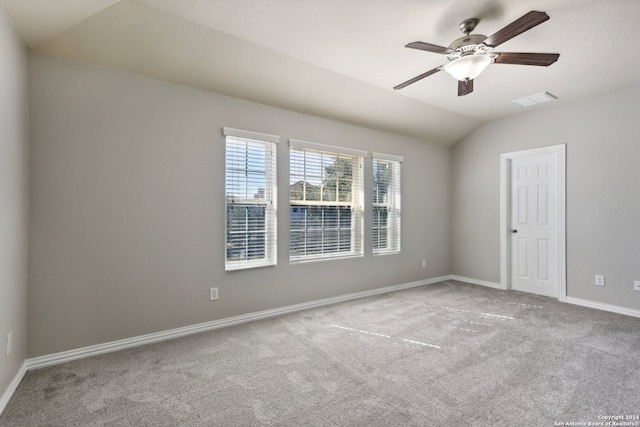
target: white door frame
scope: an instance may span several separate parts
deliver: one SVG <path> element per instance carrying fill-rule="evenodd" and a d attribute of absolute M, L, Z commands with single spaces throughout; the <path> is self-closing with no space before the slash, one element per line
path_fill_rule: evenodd
<path fill-rule="evenodd" d="M 558 245 L 558 263 L 559 267 L 558 278 L 558 300 L 564 302 L 567 296 L 566 281 L 566 168 L 566 144 L 550 146 L 501 154 L 500 159 L 500 284 L 503 289 L 511 289 L 511 235 L 510 231 L 511 195 L 511 160 L 517 157 L 546 154 L 558 154 L 558 204 L 559 208 Z"/>

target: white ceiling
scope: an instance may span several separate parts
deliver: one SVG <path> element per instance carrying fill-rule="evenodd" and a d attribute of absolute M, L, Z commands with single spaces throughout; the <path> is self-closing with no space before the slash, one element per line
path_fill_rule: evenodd
<path fill-rule="evenodd" d="M 2 0 L 27 46 L 45 54 L 60 56 L 252 101 L 408 135 L 443 144 L 454 144 L 483 122 L 524 111 L 510 101 L 546 91 L 560 98 L 555 104 L 578 100 L 640 83 L 640 50 L 640 0 L 191 0 Z M 499 46 L 496 51 L 561 53 L 558 62 L 548 67 L 493 64 L 476 80 L 473 94 L 457 97 L 457 82 L 445 73 L 438 73 L 397 92 L 392 87 L 448 61 L 443 55 L 403 48 L 407 42 L 420 41 L 445 46 L 462 35 L 457 26 L 462 20 L 473 17 L 481 20 L 474 33 L 489 35 L 531 10 L 546 11 L 552 19 Z M 546 108 L 547 104 L 531 108 Z"/>

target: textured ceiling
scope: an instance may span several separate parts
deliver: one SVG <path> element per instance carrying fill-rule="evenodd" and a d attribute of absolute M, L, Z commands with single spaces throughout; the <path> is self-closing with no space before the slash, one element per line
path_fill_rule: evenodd
<path fill-rule="evenodd" d="M 640 35 L 640 0 L 455 0 L 140 0 L 2 0 L 27 45 L 37 51 L 266 104 L 399 133 L 443 144 L 455 143 L 483 122 L 524 111 L 510 101 L 547 90 L 559 98 L 556 104 L 585 98 L 640 83 L 640 53 L 636 48 Z M 549 67 L 494 64 L 475 80 L 475 92 L 458 98 L 456 81 L 445 73 L 438 73 L 397 92 L 391 87 L 448 61 L 444 56 L 402 47 L 407 43 L 418 40 L 445 46 L 462 35 L 457 24 L 471 16 L 481 20 L 474 33 L 490 35 L 532 9 L 547 12 L 552 19 L 501 45 L 496 51 L 561 53 L 559 61 Z"/>

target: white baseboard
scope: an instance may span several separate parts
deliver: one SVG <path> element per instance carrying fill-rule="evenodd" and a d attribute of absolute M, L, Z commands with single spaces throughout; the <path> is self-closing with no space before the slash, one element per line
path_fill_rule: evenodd
<path fill-rule="evenodd" d="M 489 287 L 502 290 L 507 290 L 499 283 L 491 282 L 482 280 L 465 277 L 454 275 L 449 275 L 449 279 L 482 286 Z"/>
<path fill-rule="evenodd" d="M 227 318 L 169 330 L 86 347 L 27 359 L 26 364 L 27 369 L 36 369 L 59 364 L 74 360 L 143 345 L 230 326 L 313 308 L 386 293 L 399 290 L 431 284 L 447 280 L 450 276 L 443 276 L 434 278 L 385 287 L 381 288 L 298 304 Z"/>
<path fill-rule="evenodd" d="M 640 310 L 632 309 L 624 307 L 577 298 L 567 296 L 563 302 L 567 303 L 601 310 L 640 318 Z M 449 279 L 498 289 L 505 290 L 505 289 L 501 284 L 475 279 L 454 275 L 450 275 Z"/>
<path fill-rule="evenodd" d="M 640 318 L 640 310 L 633 309 L 597 302 L 571 297 L 566 297 L 565 302 L 572 304 L 606 311 Z"/>
<path fill-rule="evenodd" d="M 22 365 L 5 391 L 0 398 L 0 416 L 3 412 L 15 392 L 27 371 L 27 365 L 26 360 Z"/>

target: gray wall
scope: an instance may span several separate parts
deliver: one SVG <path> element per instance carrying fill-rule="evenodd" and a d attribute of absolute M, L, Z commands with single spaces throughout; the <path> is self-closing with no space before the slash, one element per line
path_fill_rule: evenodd
<path fill-rule="evenodd" d="M 0 397 L 12 381 L 26 358 L 27 284 L 28 203 L 28 137 L 27 130 L 28 120 L 27 97 L 27 53 L 15 32 L 2 4 L 0 4 Z M 13 352 L 6 358 L 6 336 L 12 332 L 13 342 Z"/>
<path fill-rule="evenodd" d="M 32 53 L 29 72 L 31 149 L 31 239 L 29 305 L 29 356 L 32 357 L 267 309 L 449 274 L 449 239 L 450 149 L 421 141 L 207 93 L 123 73 Z M 288 138 L 405 156 L 402 181 L 402 254 L 374 257 L 370 254 L 371 235 L 366 233 L 364 258 L 292 265 L 288 264 Z M 279 250 L 277 267 L 224 273 L 224 151 L 223 126 L 282 135 L 278 156 Z M 220 301 L 208 302 L 208 287 L 219 286 Z M 365 169 L 365 182 L 371 181 L 371 157 Z M 365 187 L 367 212 L 371 205 L 371 188 Z M 421 259 L 427 259 L 427 269 L 421 268 Z M 365 223 L 366 231 L 371 224 L 369 215 Z"/>
<path fill-rule="evenodd" d="M 567 296 L 640 310 L 640 292 L 633 291 L 633 280 L 640 280 L 640 143 L 640 85 L 594 98 L 586 102 L 546 107 L 485 124 L 454 146 L 452 151 L 451 240 L 452 274 L 494 282 L 500 282 L 499 201 L 499 159 L 501 153 L 557 144 L 567 144 Z M 594 274 L 606 275 L 606 287 L 594 286 Z"/>

